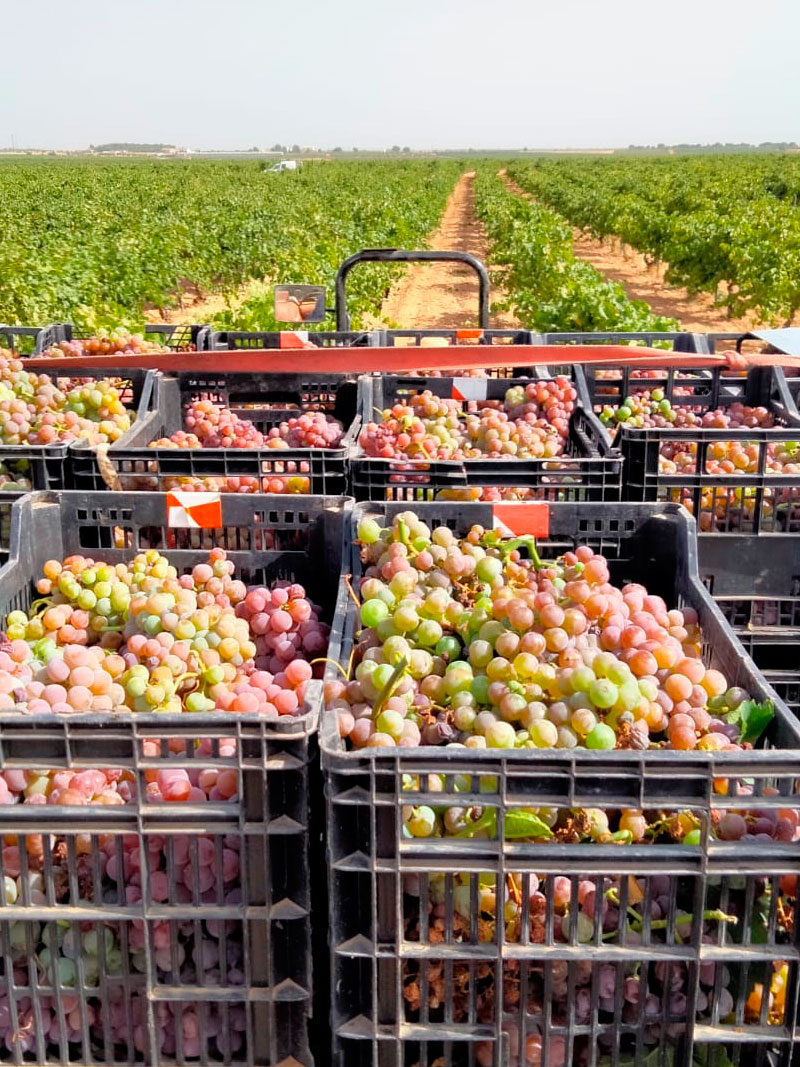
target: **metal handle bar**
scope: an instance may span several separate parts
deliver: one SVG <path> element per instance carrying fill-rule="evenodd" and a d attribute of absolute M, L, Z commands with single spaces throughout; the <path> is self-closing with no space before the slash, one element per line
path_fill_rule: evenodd
<path fill-rule="evenodd" d="M 353 267 L 362 262 L 452 261 L 464 263 L 476 272 L 479 282 L 479 325 L 481 329 L 489 329 L 489 276 L 485 265 L 472 254 L 460 251 L 418 250 L 385 248 L 381 249 L 364 249 L 345 259 L 339 267 L 335 281 L 335 295 L 336 327 L 337 331 L 349 331 L 351 327 L 346 304 L 346 279 Z"/>

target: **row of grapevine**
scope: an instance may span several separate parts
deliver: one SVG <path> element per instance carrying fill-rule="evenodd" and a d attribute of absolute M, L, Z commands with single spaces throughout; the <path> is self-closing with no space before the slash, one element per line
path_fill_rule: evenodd
<path fill-rule="evenodd" d="M 27 160 L 0 165 L 0 275 L 5 279 L 0 300 L 0 321 L 30 323 L 67 320 L 84 329 L 118 325 L 141 326 L 146 308 L 177 307 L 182 288 L 231 293 L 249 279 L 301 281 L 330 285 L 340 262 L 359 247 L 420 246 L 438 221 L 460 169 L 455 161 L 422 161 L 309 164 L 291 175 L 268 175 L 252 162 L 93 162 Z M 270 285 L 255 286 L 243 305 L 219 315 L 220 328 L 274 328 Z M 376 267 L 355 273 L 349 290 L 354 312 L 376 309 L 385 293 L 392 269 Z"/>
<path fill-rule="evenodd" d="M 707 291 L 734 316 L 752 312 L 763 321 L 789 321 L 800 306 L 800 160 L 787 156 L 750 156 L 717 158 L 540 160 L 509 165 L 512 180 L 600 240 L 613 234 L 646 255 L 668 264 L 666 280 L 694 291 Z"/>
<path fill-rule="evenodd" d="M 620 283 L 608 281 L 594 268 L 573 254 L 571 228 L 562 216 L 538 203 L 523 198 L 510 191 L 498 177 L 494 165 L 479 169 L 476 181 L 476 211 L 488 234 L 490 243 L 490 261 L 500 267 L 497 281 L 508 295 L 506 303 L 527 327 L 539 331 L 589 331 L 593 330 L 666 331 L 678 329 L 675 320 L 654 315 L 646 303 L 629 299 Z"/>

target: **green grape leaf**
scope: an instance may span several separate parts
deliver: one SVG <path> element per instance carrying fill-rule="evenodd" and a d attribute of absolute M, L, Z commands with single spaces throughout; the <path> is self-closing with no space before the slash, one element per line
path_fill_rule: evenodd
<path fill-rule="evenodd" d="M 761 703 L 752 700 L 744 701 L 728 715 L 727 721 L 740 725 L 740 734 L 739 743 L 749 742 L 755 744 L 774 717 L 774 708 L 771 700 Z"/>
<path fill-rule="evenodd" d="M 552 838 L 553 834 L 549 826 L 532 812 L 518 811 L 510 811 L 506 813 L 504 823 L 506 839 L 529 838 Z"/>

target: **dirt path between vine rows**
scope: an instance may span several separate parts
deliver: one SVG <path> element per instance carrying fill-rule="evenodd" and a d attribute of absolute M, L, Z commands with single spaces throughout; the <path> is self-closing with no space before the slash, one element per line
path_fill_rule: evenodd
<path fill-rule="evenodd" d="M 745 332 L 757 328 L 758 320 L 754 318 L 729 318 L 724 309 L 715 307 L 710 294 L 690 295 L 685 288 L 667 284 L 664 279 L 667 264 L 649 264 L 643 255 L 614 237 L 603 241 L 594 238 L 577 228 L 573 228 L 573 249 L 576 256 L 587 262 L 608 279 L 620 283 L 630 299 L 645 301 L 655 314 L 678 319 L 683 330 Z M 533 199 L 532 195 L 511 180 L 503 168 L 498 175 L 510 191 L 527 199 Z"/>
<path fill-rule="evenodd" d="M 413 264 L 405 274 L 390 290 L 381 307 L 380 321 L 401 328 L 466 328 L 478 326 L 478 278 L 470 268 L 453 263 Z M 488 266 L 488 240 L 484 227 L 475 214 L 474 170 L 460 175 L 449 198 L 438 227 L 427 239 L 428 248 L 442 250 L 457 250 L 472 253 Z M 491 313 L 490 323 L 493 328 L 516 328 L 520 323 L 507 312 Z M 494 287 L 489 296 L 493 300 L 500 300 L 504 295 Z"/>

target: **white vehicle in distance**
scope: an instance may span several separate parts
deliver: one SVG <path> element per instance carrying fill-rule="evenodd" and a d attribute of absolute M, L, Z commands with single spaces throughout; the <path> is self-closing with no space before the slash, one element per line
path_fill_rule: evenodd
<path fill-rule="evenodd" d="M 268 171 L 270 173 L 276 173 L 286 171 L 294 171 L 298 169 L 298 162 L 295 160 L 284 160 L 286 161 L 281 161 L 272 166 Z"/>

